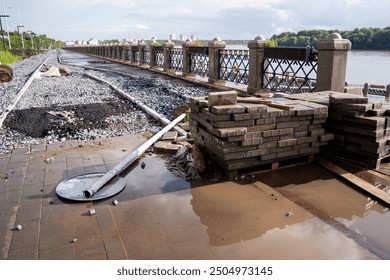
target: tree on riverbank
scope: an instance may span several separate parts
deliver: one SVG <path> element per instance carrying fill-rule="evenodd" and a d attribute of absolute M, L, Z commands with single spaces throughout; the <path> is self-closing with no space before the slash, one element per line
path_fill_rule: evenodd
<path fill-rule="evenodd" d="M 291 46 L 304 47 L 308 45 L 315 46 L 319 40 L 326 39 L 331 33 L 338 32 L 343 38 L 351 40 L 352 45 L 352 49 L 359 50 L 390 50 L 390 26 L 385 28 L 356 28 L 352 31 L 332 30 L 304 30 L 296 33 L 292 32 L 284 32 L 278 35 L 274 35 L 270 38 L 275 41 L 278 46 Z"/>
<path fill-rule="evenodd" d="M 24 49 L 34 49 L 36 50 L 52 48 L 56 48 L 64 46 L 63 42 L 59 41 L 49 38 L 45 35 L 38 35 L 33 33 L 29 33 L 23 32 L 23 37 Z M 22 39 L 20 34 L 16 31 L 14 32 L 9 32 L 11 44 L 11 48 L 14 50 L 18 49 L 22 49 Z M 5 45 L 7 50 L 9 50 L 9 47 L 7 34 L 4 30 L 0 37 L 0 50 L 3 50 L 3 39 L 2 35 L 3 35 L 4 35 Z"/>
<path fill-rule="evenodd" d="M 278 35 L 274 35 L 270 38 L 275 41 L 278 46 L 306 47 L 308 45 L 315 46 L 319 40 L 326 39 L 331 33 L 336 32 L 340 34 L 343 38 L 351 41 L 353 50 L 390 50 L 390 26 L 385 28 L 356 28 L 352 31 L 334 30 L 303 30 L 296 33 L 292 32 L 284 32 Z"/>

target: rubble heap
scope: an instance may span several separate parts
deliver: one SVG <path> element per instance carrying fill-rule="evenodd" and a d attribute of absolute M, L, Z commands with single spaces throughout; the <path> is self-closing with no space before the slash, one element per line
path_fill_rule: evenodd
<path fill-rule="evenodd" d="M 209 93 L 208 97 L 199 97 L 191 98 L 190 103 L 191 112 L 190 117 L 191 133 L 195 143 L 204 148 L 231 176 L 238 170 L 271 163 L 277 163 L 286 160 L 313 155 L 320 152 L 320 146 L 325 145 L 333 138 L 333 134 L 326 133 L 324 127 L 328 114 L 328 106 L 305 101 L 290 100 L 285 98 L 264 99 L 255 97 L 239 98 L 234 90 L 228 92 L 221 92 Z"/>

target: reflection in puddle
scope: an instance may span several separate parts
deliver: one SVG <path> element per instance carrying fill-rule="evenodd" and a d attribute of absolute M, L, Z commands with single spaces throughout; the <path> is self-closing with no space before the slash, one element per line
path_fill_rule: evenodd
<path fill-rule="evenodd" d="M 190 190 L 193 196 L 191 202 L 194 211 L 199 217 L 202 224 L 206 226 L 210 245 L 214 254 L 224 259 L 230 259 L 238 255 L 242 258 L 251 259 L 369 259 L 377 258 L 350 239 L 346 237 L 289 200 L 279 195 L 272 189 L 261 183 L 250 185 L 240 185 L 230 182 L 198 188 Z M 291 212 L 294 216 L 286 216 L 286 212 Z"/>
<path fill-rule="evenodd" d="M 241 254 L 244 258 L 251 259 L 351 259 L 355 260 L 360 259 L 372 259 L 376 257 L 363 249 L 355 242 L 316 218 L 313 218 L 297 224 L 285 226 L 283 229 L 275 228 L 268 231 L 261 237 L 238 244 L 227 245 L 220 248 L 215 248 L 219 255 L 225 256 L 227 260 L 237 254 Z"/>
<path fill-rule="evenodd" d="M 131 166 L 122 175 L 126 181 L 126 189 L 117 198 L 121 200 L 127 200 L 136 199 L 142 197 L 165 193 L 189 189 L 192 185 L 184 179 L 175 176 L 169 171 L 166 169 L 165 160 L 155 155 L 151 156 L 147 156 L 142 158 Z"/>
<path fill-rule="evenodd" d="M 336 219 L 340 222 L 344 224 L 349 228 L 357 232 L 365 238 L 371 244 L 386 254 L 390 256 L 390 245 L 389 241 L 390 231 L 390 211 L 383 214 L 373 211 L 362 217 L 355 216 L 349 220 L 341 218 Z"/>

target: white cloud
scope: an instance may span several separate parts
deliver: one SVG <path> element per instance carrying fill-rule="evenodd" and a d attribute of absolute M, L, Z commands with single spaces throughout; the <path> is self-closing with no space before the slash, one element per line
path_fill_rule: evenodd
<path fill-rule="evenodd" d="M 146 25 L 142 24 L 138 24 L 137 23 L 136 28 L 144 30 L 146 30 L 150 29 L 150 27 Z"/>
<path fill-rule="evenodd" d="M 370 2 L 359 0 L 332 0 L 324 1 L 302 0 L 161 0 L 77 0 L 60 1 L 39 0 L 18 0 L 23 26 L 38 33 L 46 33 L 56 39 L 67 40 L 74 38 L 87 38 L 101 36 L 97 39 L 131 36 L 135 38 L 150 38 L 154 36 L 167 39 L 170 33 L 193 35 L 203 39 L 210 39 L 217 37 L 224 39 L 236 38 L 243 39 L 253 39 L 256 35 L 270 36 L 279 32 L 288 31 L 296 32 L 301 30 L 316 29 L 333 29 L 348 30 L 358 27 L 382 27 L 389 26 L 388 15 L 390 11 L 390 0 L 370 0 Z M 12 30 L 18 25 L 16 13 L 11 13 L 9 24 Z M 8 3 L 12 0 L 3 0 Z"/>

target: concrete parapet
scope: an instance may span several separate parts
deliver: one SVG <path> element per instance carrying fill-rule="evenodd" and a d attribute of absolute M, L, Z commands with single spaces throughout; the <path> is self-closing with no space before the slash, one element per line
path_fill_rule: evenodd
<path fill-rule="evenodd" d="M 318 65 L 316 87 L 316 91 L 325 91 L 327 90 L 340 92 L 344 92 L 345 81 L 346 77 L 347 60 L 348 52 L 351 48 L 351 43 L 348 39 L 344 39 L 337 33 L 333 33 L 325 40 L 320 40 L 317 44 L 317 48 L 319 52 L 318 57 Z"/>
<path fill-rule="evenodd" d="M 183 52 L 183 70 L 182 75 L 185 77 L 190 75 L 191 73 L 191 59 L 189 51 L 189 48 L 195 46 L 195 44 L 192 40 L 188 39 L 182 44 Z"/>
<path fill-rule="evenodd" d="M 248 45 L 249 51 L 249 77 L 248 86 L 247 90 L 248 94 L 254 94 L 262 89 L 263 64 L 264 54 L 264 48 L 268 42 L 265 38 L 261 36 L 257 36 L 254 40 L 249 41 Z"/>
<path fill-rule="evenodd" d="M 175 46 L 175 44 L 171 41 L 169 40 L 162 45 L 163 49 L 164 61 L 164 71 L 167 72 L 171 69 L 171 51 Z"/>
<path fill-rule="evenodd" d="M 222 50 L 226 48 L 226 43 L 219 38 L 214 38 L 213 41 L 209 42 L 208 46 L 209 50 L 209 77 L 208 82 L 210 83 L 214 83 L 219 80 L 219 70 L 220 72 L 219 61 L 220 61 L 219 54 L 220 50 Z"/>

